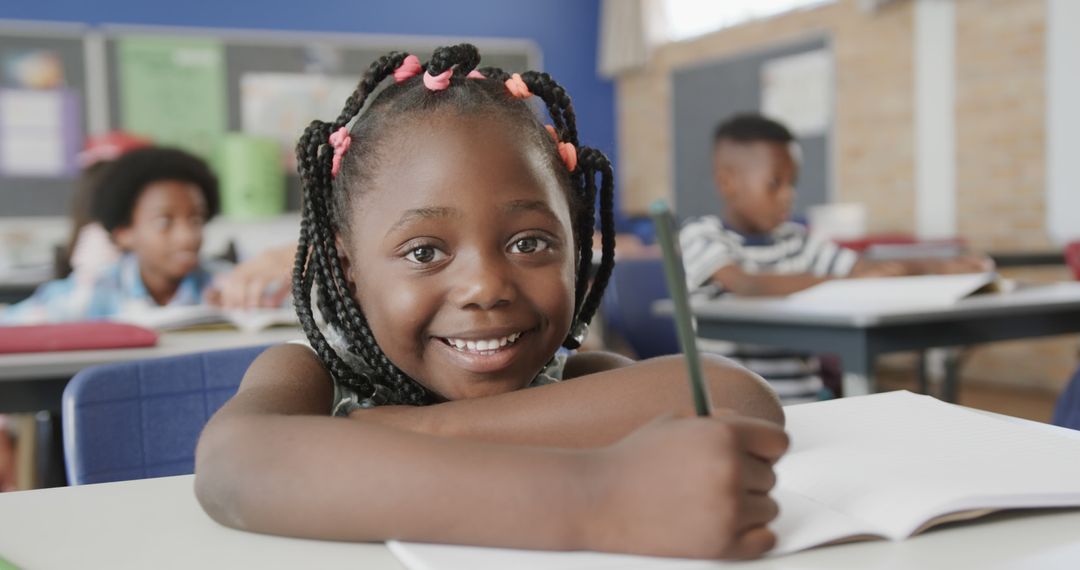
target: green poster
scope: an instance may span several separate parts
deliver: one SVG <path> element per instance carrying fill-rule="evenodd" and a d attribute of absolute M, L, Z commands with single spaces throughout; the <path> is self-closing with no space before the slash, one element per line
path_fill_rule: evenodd
<path fill-rule="evenodd" d="M 233 219 L 250 219 L 281 214 L 285 208 L 285 178 L 281 163 L 281 147 L 275 139 L 236 133 L 230 133 L 224 137 L 218 151 L 222 213 Z"/>
<path fill-rule="evenodd" d="M 219 41 L 196 38 L 129 37 L 118 41 L 118 51 L 121 115 L 124 129 L 149 137 L 160 144 L 177 146 L 212 160 L 215 148 L 226 128 L 226 91 L 223 47 Z"/>

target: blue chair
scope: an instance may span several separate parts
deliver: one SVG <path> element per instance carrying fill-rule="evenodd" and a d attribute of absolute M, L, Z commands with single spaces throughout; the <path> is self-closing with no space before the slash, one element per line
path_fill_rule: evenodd
<path fill-rule="evenodd" d="M 75 485 L 177 475 L 193 473 L 195 447 L 202 428 L 214 412 L 235 393 L 248 366 L 267 346 L 259 346 L 97 366 L 82 370 L 66 386 L 62 399 L 63 444 L 68 483 Z"/>
<path fill-rule="evenodd" d="M 1073 429 L 1080 430 L 1080 369 L 1078 369 L 1072 378 L 1064 391 L 1060 396 L 1056 404 L 1051 424 Z"/>
<path fill-rule="evenodd" d="M 680 352 L 673 319 L 669 316 L 653 315 L 652 306 L 655 301 L 669 297 L 661 258 L 621 260 L 617 262 L 604 295 L 601 308 L 606 333 L 617 335 L 627 342 L 639 358 L 648 358 L 661 355 L 676 354 Z"/>

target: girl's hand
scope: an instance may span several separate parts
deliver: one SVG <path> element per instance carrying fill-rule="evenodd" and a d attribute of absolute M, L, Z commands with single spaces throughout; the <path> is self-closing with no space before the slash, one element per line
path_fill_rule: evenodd
<path fill-rule="evenodd" d="M 253 258 L 238 265 L 229 273 L 219 276 L 204 295 L 206 303 L 228 309 L 253 309 L 259 307 L 279 307 L 291 294 L 291 280 L 292 266 L 296 250 L 296 243 L 265 250 Z"/>
<path fill-rule="evenodd" d="M 967 254 L 951 259 L 937 260 L 931 264 L 928 270 L 929 273 L 951 274 L 960 273 L 978 273 L 994 271 L 995 267 L 994 261 L 985 255 L 975 254 Z"/>
<path fill-rule="evenodd" d="M 727 414 L 706 418 L 660 418 L 646 425 L 612 446 L 596 451 L 592 457 L 588 517 L 583 533 L 585 548 L 648 555 L 719 559 L 756 558 L 774 546 L 776 538 L 766 525 L 778 515 L 778 505 L 767 495 L 776 483 L 773 465 L 788 448 L 788 436 L 771 422 Z"/>

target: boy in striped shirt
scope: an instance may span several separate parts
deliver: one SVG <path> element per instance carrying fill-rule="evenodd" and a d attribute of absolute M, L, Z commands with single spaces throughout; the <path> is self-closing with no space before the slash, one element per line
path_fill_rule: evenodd
<path fill-rule="evenodd" d="M 688 221 L 679 233 L 688 286 L 695 295 L 717 296 L 726 292 L 742 296 L 784 296 L 833 278 L 985 271 L 990 269 L 988 258 L 971 255 L 952 260 L 931 260 L 874 262 L 859 258 L 857 253 L 807 231 L 806 227 L 790 221 L 799 167 L 799 149 L 790 131 L 779 123 L 756 114 L 737 115 L 718 126 L 714 134 L 714 183 L 725 205 L 722 217 L 708 215 Z M 768 380 L 784 404 L 812 401 L 828 396 L 821 378 L 818 358 L 790 351 L 698 338 L 700 349 L 729 356 Z"/>

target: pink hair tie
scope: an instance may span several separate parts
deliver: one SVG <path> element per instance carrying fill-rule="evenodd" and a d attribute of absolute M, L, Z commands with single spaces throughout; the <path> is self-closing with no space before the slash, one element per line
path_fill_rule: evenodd
<path fill-rule="evenodd" d="M 351 144 L 351 137 L 346 127 L 341 127 L 329 136 L 329 142 L 334 150 L 332 162 L 332 169 L 331 171 L 332 177 L 336 177 L 340 170 L 342 158 L 344 154 L 349 148 Z"/>
<path fill-rule="evenodd" d="M 558 153 L 568 170 L 572 172 L 576 169 L 577 163 L 577 153 L 576 148 L 572 143 L 559 141 L 557 133 L 553 125 L 544 125 L 545 128 L 557 146 Z"/>
<path fill-rule="evenodd" d="M 557 145 L 559 154 L 567 168 L 571 172 L 575 171 L 577 164 L 577 153 L 576 148 L 572 143 L 566 142 L 559 142 Z"/>
<path fill-rule="evenodd" d="M 486 79 L 486 76 L 485 76 L 477 70 L 474 69 L 468 73 L 466 77 L 469 79 Z"/>
<path fill-rule="evenodd" d="M 408 55 L 394 71 L 393 76 L 396 83 L 400 83 L 418 74 L 422 69 L 420 61 L 418 57 L 414 55 Z"/>
<path fill-rule="evenodd" d="M 425 71 L 423 78 L 424 85 L 431 91 L 438 91 L 445 90 L 450 84 L 450 78 L 454 69 L 450 68 L 445 71 L 435 76 L 431 76 L 430 71 Z"/>
<path fill-rule="evenodd" d="M 532 94 L 528 87 L 518 73 L 514 73 L 505 82 L 506 87 L 515 98 L 527 98 L 532 96 Z"/>

